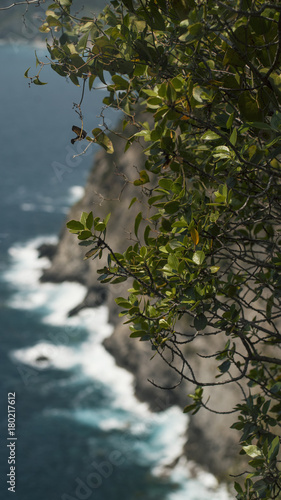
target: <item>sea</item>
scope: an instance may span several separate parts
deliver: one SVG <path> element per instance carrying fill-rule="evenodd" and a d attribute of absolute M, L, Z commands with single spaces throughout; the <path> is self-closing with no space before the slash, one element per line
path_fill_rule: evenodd
<path fill-rule="evenodd" d="M 38 247 L 43 243 L 56 243 L 70 207 L 82 196 L 89 171 L 93 164 L 97 146 L 92 146 L 85 151 L 82 142 L 71 145 L 72 125 L 81 125 L 76 106 L 80 103 L 82 90 L 51 71 L 46 51 L 41 45 L 14 43 L 0 45 L 1 82 L 0 87 L 1 130 L 0 169 L 1 174 L 0 193 L 0 323 L 1 327 L 0 348 L 0 499 L 41 500 L 224 500 L 231 498 L 224 486 L 219 486 L 213 476 L 199 470 L 193 475 L 194 464 L 181 457 L 188 420 L 181 408 L 173 407 L 158 413 L 151 413 L 147 404 L 139 402 L 134 396 L 133 376 L 116 365 L 114 359 L 103 347 L 103 340 L 112 333 L 112 327 L 108 322 L 108 311 L 105 306 L 81 311 L 77 316 L 69 318 L 67 312 L 79 303 L 85 295 L 84 287 L 75 283 L 39 283 L 42 270 L 51 264 L 46 258 L 38 258 Z M 100 113 L 105 90 L 100 82 L 91 92 L 86 89 L 82 105 L 85 130 L 90 131 L 102 123 Z M 30 85 L 23 73 L 31 66 L 29 74 L 34 76 L 40 68 L 35 66 L 35 50 L 40 61 L 45 62 L 39 79 L 47 85 Z M 116 111 L 104 110 L 108 126 L 113 127 L 120 118 Z"/>

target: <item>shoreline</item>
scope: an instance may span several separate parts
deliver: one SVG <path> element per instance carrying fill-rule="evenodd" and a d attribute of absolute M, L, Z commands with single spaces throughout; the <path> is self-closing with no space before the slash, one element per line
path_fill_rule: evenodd
<path fill-rule="evenodd" d="M 114 331 L 110 338 L 105 340 L 105 347 L 114 357 L 117 364 L 134 375 L 134 387 L 136 396 L 139 400 L 148 402 L 152 411 L 156 411 L 160 400 L 165 408 L 176 405 L 183 409 L 188 403 L 187 394 L 194 392 L 194 386 L 185 381 L 173 391 L 164 391 L 153 386 L 148 379 L 162 386 L 174 386 L 179 382 L 177 374 L 168 367 L 159 356 L 151 360 L 152 355 L 149 343 L 130 339 L 128 326 L 123 324 L 124 319 L 118 317 L 120 311 L 114 300 L 116 296 L 126 295 L 126 288 L 123 283 L 110 287 L 98 283 L 96 270 L 106 264 L 106 255 L 100 260 L 83 260 L 85 249 L 79 246 L 76 238 L 63 226 L 58 245 L 53 255 L 51 266 L 43 272 L 41 280 L 54 282 L 75 281 L 85 286 L 87 290 L 85 297 L 69 314 L 74 314 L 86 307 L 95 307 L 103 302 L 109 309 L 109 321 L 114 327 Z M 108 230 L 108 244 L 118 252 L 124 252 L 136 214 L 140 211 L 140 203 L 135 203 L 129 211 L 127 207 L 135 193 L 132 181 L 122 191 L 121 202 L 119 196 L 124 184 L 123 176 L 117 174 L 121 173 L 130 181 L 134 180 L 137 171 L 132 166 L 140 169 L 143 161 L 141 148 L 135 143 L 124 155 L 123 144 L 115 140 L 115 151 L 111 158 L 101 150 L 95 155 L 94 164 L 85 187 L 85 194 L 70 210 L 66 220 L 79 220 L 82 212 L 92 211 L 102 218 L 111 212 Z M 238 448 L 237 432 L 229 428 L 234 420 L 233 416 L 221 414 L 215 415 L 203 409 L 196 416 L 191 415 L 185 449 L 185 455 L 205 470 L 213 474 L 221 481 L 230 482 L 229 474 L 236 474 Z M 227 388 L 206 390 L 206 397 L 210 396 L 211 407 L 222 411 L 234 407 L 240 400 L 240 392 L 233 386 L 231 390 Z M 190 349 L 191 362 L 197 366 L 200 381 L 214 379 L 216 374 L 216 366 L 214 362 L 208 362 L 197 356 L 196 345 Z M 208 349 L 215 353 L 217 347 L 217 339 L 208 338 L 208 345 L 203 337 L 198 338 L 198 348 L 208 355 Z"/>
<path fill-rule="evenodd" d="M 219 484 L 212 475 L 207 473 L 191 461 L 186 459 L 184 448 L 187 418 L 177 406 L 165 405 L 166 401 L 159 399 L 157 403 L 159 405 L 158 412 L 152 410 L 147 401 L 141 402 L 134 391 L 134 376 L 125 368 L 120 372 L 115 359 L 104 347 L 105 340 L 110 338 L 113 328 L 108 321 L 108 307 L 84 309 L 81 314 L 69 318 L 69 297 L 74 302 L 78 297 L 82 298 L 86 290 L 80 284 L 63 282 L 59 284 L 40 284 L 39 277 L 42 267 L 47 269 L 46 255 L 41 262 L 37 243 L 47 238 L 41 237 L 22 244 L 18 244 L 10 249 L 12 263 L 3 280 L 16 284 L 16 292 L 11 297 L 10 308 L 21 308 L 25 310 L 34 309 L 34 296 L 41 296 L 41 302 L 37 304 L 37 308 L 44 303 L 48 306 L 42 322 L 54 326 L 63 326 L 70 336 L 79 325 L 87 327 L 89 334 L 82 342 L 78 351 L 70 342 L 63 343 L 63 337 L 58 332 L 59 344 L 55 343 L 50 331 L 50 340 L 41 340 L 33 345 L 14 350 L 10 353 L 13 359 L 41 372 L 47 369 L 69 370 L 80 363 L 86 377 L 104 381 L 104 374 L 101 368 L 104 364 L 103 357 L 108 360 L 105 381 L 106 385 L 113 388 L 116 400 L 112 407 L 119 407 L 135 416 L 131 424 L 138 426 L 140 421 L 149 432 L 160 430 L 153 436 L 157 443 L 156 452 L 160 442 L 164 452 L 151 471 L 154 476 L 166 478 L 179 484 L 179 490 L 170 498 L 182 500 L 182 494 L 193 487 L 202 490 L 202 498 L 213 498 L 213 493 L 220 500 L 228 499 L 225 486 Z M 78 405 L 73 415 L 68 418 L 81 419 L 89 418 Z M 107 430 L 116 425 L 113 417 L 107 416 L 101 427 Z M 172 433 L 166 432 L 173 421 L 178 422 Z M 102 329 L 97 336 L 92 325 L 100 324 Z M 117 423 L 117 428 L 127 428 L 127 423 L 122 421 Z M 26 296 L 26 303 L 17 301 L 17 295 Z M 48 296 L 56 296 L 56 300 L 49 304 Z M 30 289 L 26 290 L 26 283 L 30 283 Z M 66 409 L 65 417 L 69 413 Z M 50 246 L 55 246 L 51 241 Z M 30 282 L 31 273 L 33 277 Z"/>

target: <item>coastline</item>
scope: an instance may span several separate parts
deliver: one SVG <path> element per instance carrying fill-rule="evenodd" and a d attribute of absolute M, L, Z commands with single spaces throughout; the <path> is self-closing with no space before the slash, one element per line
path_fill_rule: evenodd
<path fill-rule="evenodd" d="M 192 460 L 188 459 L 183 452 L 186 440 L 186 432 L 188 420 L 178 405 L 170 405 L 171 401 L 162 394 L 154 403 L 154 412 L 146 399 L 140 401 L 136 396 L 134 381 L 136 377 L 126 367 L 118 367 L 116 360 L 105 348 L 105 341 L 110 338 L 113 328 L 108 321 L 108 307 L 104 306 L 85 309 L 69 318 L 69 308 L 74 306 L 77 300 L 82 301 L 86 291 L 85 287 L 74 282 L 50 283 L 41 284 L 39 280 L 40 272 L 49 265 L 46 256 L 40 259 L 38 247 L 42 241 L 51 241 L 45 245 L 54 246 L 54 238 L 42 236 L 20 245 L 16 244 L 9 249 L 10 265 L 3 277 L 6 282 L 14 285 L 14 290 L 7 304 L 10 309 L 31 311 L 40 317 L 43 324 L 47 326 L 46 335 L 31 339 L 27 345 L 16 346 L 8 353 L 14 364 L 18 366 L 21 376 L 27 385 L 36 378 L 38 383 L 40 378 L 49 387 L 61 383 L 65 390 L 72 385 L 88 380 L 88 389 L 76 392 L 69 405 L 44 407 L 43 413 L 46 418 L 56 417 L 105 431 L 120 431 L 118 450 L 123 450 L 130 460 L 132 440 L 139 446 L 140 460 L 146 459 L 152 463 L 151 476 L 180 486 L 168 498 L 172 500 L 183 500 L 188 491 L 190 498 L 215 500 L 230 500 L 225 484 L 219 485 L 215 477 L 203 470 Z M 94 404 L 85 404 L 85 400 L 100 384 L 106 386 L 110 395 L 111 407 L 100 408 Z M 72 373 L 71 377 L 62 378 L 58 381 L 43 377 L 50 370 Z M 61 327 L 56 331 L 51 329 Z"/>
<path fill-rule="evenodd" d="M 147 402 L 152 411 L 157 412 L 175 405 L 184 408 L 188 401 L 187 394 L 192 393 L 195 387 L 184 381 L 173 391 L 164 391 L 151 384 L 150 380 L 161 386 L 175 386 L 179 381 L 177 376 L 158 356 L 151 360 L 152 352 L 148 343 L 129 338 L 129 330 L 118 315 L 120 311 L 114 301 L 115 297 L 126 293 L 123 283 L 110 288 L 97 282 L 96 269 L 102 267 L 104 259 L 83 261 L 85 250 L 79 246 L 76 238 L 63 226 L 57 247 L 50 249 L 52 259 L 51 266 L 43 272 L 41 280 L 54 282 L 73 281 L 83 285 L 88 289 L 84 299 L 74 308 L 69 311 L 70 317 L 85 308 L 106 305 L 109 311 L 109 322 L 115 327 L 112 335 L 104 341 L 104 346 L 115 359 L 116 364 L 134 374 L 134 388 L 136 397 L 141 401 Z M 85 195 L 70 210 L 66 220 L 79 219 L 83 211 L 91 211 L 102 218 L 111 211 L 111 217 L 108 229 L 108 244 L 119 252 L 125 251 L 126 240 L 131 238 L 131 231 L 136 214 L 140 211 L 140 206 L 137 202 L 128 210 L 131 198 L 136 195 L 132 184 L 143 161 L 142 150 L 139 145 L 133 145 L 124 155 L 122 142 L 112 138 L 115 143 L 115 152 L 111 157 L 102 151 L 97 152 L 85 189 Z M 206 471 L 215 475 L 220 480 L 229 482 L 229 473 L 235 473 L 238 448 L 237 433 L 229 428 L 234 420 L 233 415 L 217 414 L 202 410 L 193 417 L 191 414 L 184 448 L 185 456 L 196 463 Z M 218 390 L 214 389 L 206 390 L 206 397 L 210 396 L 210 407 L 222 412 L 234 407 L 240 399 L 240 394 L 235 387 L 222 387 Z M 192 346 L 191 356 L 195 362 L 200 379 L 214 379 L 216 374 L 214 361 L 207 362 L 196 355 L 196 346 Z M 209 338 L 205 354 L 216 351 L 216 339 Z M 205 348 L 206 342 L 202 336 L 198 343 L 201 353 Z"/>

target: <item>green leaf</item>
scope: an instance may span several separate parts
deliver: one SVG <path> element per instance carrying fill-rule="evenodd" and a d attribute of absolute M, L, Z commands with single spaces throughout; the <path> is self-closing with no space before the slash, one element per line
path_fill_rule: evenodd
<path fill-rule="evenodd" d="M 84 227 L 85 229 L 86 224 L 87 216 L 88 218 L 88 213 L 86 212 L 82 212 L 82 214 L 80 218 L 81 225 L 82 223 Z"/>
<path fill-rule="evenodd" d="M 261 122 L 248 122 L 245 124 L 252 128 L 255 128 L 263 130 L 272 130 L 272 126 L 269 125 L 269 124 Z"/>
<path fill-rule="evenodd" d="M 168 82 L 167 89 L 167 98 L 170 103 L 174 103 L 177 98 L 177 94 L 175 89 L 172 83 L 170 82 Z M 161 102 L 162 104 L 162 101 Z"/>
<path fill-rule="evenodd" d="M 201 138 L 203 140 L 207 141 L 211 141 L 220 139 L 220 136 L 216 133 L 213 131 L 209 130 L 205 132 Z"/>
<path fill-rule="evenodd" d="M 87 252 L 86 253 L 84 259 L 85 260 L 86 260 L 95 255 L 100 249 L 100 247 L 97 247 L 93 248 Z"/>
<path fill-rule="evenodd" d="M 249 461 L 249 465 L 254 468 L 259 468 L 263 466 L 264 464 L 264 458 L 262 457 L 258 457 L 254 458 L 255 459 Z"/>
<path fill-rule="evenodd" d="M 193 254 L 192 261 L 199 266 L 200 265 L 202 265 L 205 259 L 205 253 L 202 251 L 197 251 Z"/>
<path fill-rule="evenodd" d="M 198 332 L 205 329 L 208 323 L 208 321 L 206 317 L 203 313 L 200 313 L 199 315 L 194 318 L 194 326 Z"/>
<path fill-rule="evenodd" d="M 184 78 L 183 80 L 182 76 L 177 76 L 179 77 L 174 77 L 171 81 L 171 83 L 175 89 L 176 91 L 180 91 L 183 87 L 184 83 Z"/>
<path fill-rule="evenodd" d="M 222 364 L 218 366 L 218 370 L 219 369 L 221 373 L 224 373 L 228 372 L 229 368 L 230 368 L 231 364 L 230 360 L 225 360 Z"/>
<path fill-rule="evenodd" d="M 59 27 L 61 28 L 62 26 L 61 22 L 59 20 L 55 14 L 56 13 L 52 13 L 52 15 L 47 16 L 46 21 L 48 25 L 48 26 Z"/>
<path fill-rule="evenodd" d="M 161 98 L 157 97 L 150 97 L 147 101 L 147 106 L 152 109 L 157 109 L 161 106 L 163 102 Z"/>
<path fill-rule="evenodd" d="M 243 92 L 242 92 L 238 99 L 238 104 L 240 111 L 243 116 L 245 120 L 252 122 L 262 122 L 262 112 L 258 105 L 258 104 L 257 100 L 253 97 L 250 91 L 245 91 Z"/>
<path fill-rule="evenodd" d="M 112 76 L 112 80 L 115 84 L 116 91 L 117 90 L 127 90 L 129 87 L 129 81 L 126 80 L 119 75 L 114 75 Z"/>
<path fill-rule="evenodd" d="M 92 130 L 92 133 L 95 138 L 95 141 L 105 149 L 109 154 L 113 154 L 114 150 L 112 142 L 106 134 L 99 128 L 96 128 Z"/>
<path fill-rule="evenodd" d="M 133 197 L 130 203 L 128 208 L 132 208 L 130 207 L 137 201 L 137 197 Z"/>
<path fill-rule="evenodd" d="M 144 246 L 141 247 L 139 252 L 141 257 L 144 258 L 146 257 L 147 253 L 147 248 Z"/>
<path fill-rule="evenodd" d="M 244 451 L 245 451 L 247 455 L 253 458 L 260 456 L 261 456 L 261 452 L 259 448 L 255 445 L 247 445 L 242 447 Z"/>
<path fill-rule="evenodd" d="M 236 482 L 234 483 L 234 487 L 237 492 L 237 493 L 242 494 L 243 494 L 243 490 L 240 484 Z"/>
<path fill-rule="evenodd" d="M 96 222 L 98 223 L 94 223 L 94 227 L 96 231 L 100 231 L 100 232 L 104 231 L 106 227 L 104 223 L 102 222 Z"/>
<path fill-rule="evenodd" d="M 28 75 L 28 73 L 31 67 L 30 67 L 25 71 L 24 76 L 26 78 L 30 78 Z"/>
<path fill-rule="evenodd" d="M 93 241 L 88 241 L 84 240 L 86 241 L 81 241 L 77 244 L 79 244 L 79 246 L 84 246 L 82 247 L 87 246 L 93 245 Z M 70 230 L 71 233 L 73 233 L 75 232 Z"/>
<path fill-rule="evenodd" d="M 130 334 L 130 338 L 137 338 L 141 337 L 146 336 L 148 335 L 147 331 L 143 330 L 137 330 L 135 331 Z"/>
<path fill-rule="evenodd" d="M 77 230 L 77 231 L 82 230 L 84 229 L 84 225 L 80 222 L 75 220 L 68 221 L 66 225 L 68 229 Z"/>
<path fill-rule="evenodd" d="M 204 93 L 204 90 L 198 86 L 196 86 L 195 88 L 194 86 L 192 93 L 194 98 L 197 102 L 202 103 L 203 101 L 202 96 L 201 98 L 203 91 Z"/>
<path fill-rule="evenodd" d="M 269 447 L 268 453 L 268 457 L 270 461 L 271 461 L 275 460 L 278 454 L 280 445 L 279 437 L 277 435 L 272 442 Z"/>
<path fill-rule="evenodd" d="M 94 82 L 96 78 L 96 75 L 92 74 L 91 74 L 88 79 L 88 82 L 89 90 L 91 90 Z"/>
<path fill-rule="evenodd" d="M 170 201 L 172 202 L 167 202 L 164 206 L 165 211 L 169 214 L 173 214 L 177 212 L 178 211 L 180 207 L 180 203 L 177 201 Z"/>
<path fill-rule="evenodd" d="M 256 481 L 253 486 L 254 490 L 258 493 L 259 498 L 269 498 L 266 493 L 267 492 L 268 486 L 264 480 L 263 479 L 259 479 L 261 480 Z"/>
<path fill-rule="evenodd" d="M 148 225 L 147 225 L 144 232 L 144 240 L 147 246 L 148 245 L 150 244 L 149 238 L 149 234 L 151 230 L 151 227 Z"/>
<path fill-rule="evenodd" d="M 226 184 L 224 184 L 219 186 L 219 190 L 214 193 L 216 198 L 216 202 L 219 203 L 226 203 L 227 201 L 228 193 L 228 189 Z"/>
<path fill-rule="evenodd" d="M 209 268 L 211 273 L 213 274 L 218 272 L 220 268 L 220 266 L 212 266 Z"/>
<path fill-rule="evenodd" d="M 237 51 L 230 47 L 228 47 L 225 53 L 225 55 L 223 61 L 223 65 L 226 66 L 230 65 L 235 66 L 237 66 L 243 68 L 245 65 L 245 61 L 240 56 Z"/>
<path fill-rule="evenodd" d="M 148 88 L 144 88 L 143 90 L 142 88 L 142 92 L 149 96 L 158 97 L 158 96 L 157 92 L 154 91 Z"/>
<path fill-rule="evenodd" d="M 174 255 L 173 253 L 168 256 L 168 264 L 172 270 L 173 270 L 177 271 L 179 266 L 179 261 L 175 254 Z"/>
<path fill-rule="evenodd" d="M 70 74 L 69 77 L 73 84 L 77 86 L 80 86 L 80 84 L 78 79 L 76 75 Z"/>
<path fill-rule="evenodd" d="M 111 216 L 111 213 L 108 213 L 104 219 L 103 222 L 105 226 L 106 227 L 108 223 Z"/>
<path fill-rule="evenodd" d="M 134 75 L 137 76 L 142 76 L 146 75 L 148 70 L 149 66 L 136 62 L 135 64 Z"/>
<path fill-rule="evenodd" d="M 37 67 L 41 64 L 40 60 L 38 58 L 36 51 L 35 52 L 36 66 Z"/>
<path fill-rule="evenodd" d="M 134 183 L 135 186 L 143 185 L 149 182 L 150 180 L 148 175 L 146 171 L 147 170 L 143 170 L 139 172 L 139 179 L 135 180 Z"/>
<path fill-rule="evenodd" d="M 168 329 L 170 325 L 169 324 L 166 320 L 162 318 L 162 319 L 159 320 L 159 325 L 164 329 Z"/>
<path fill-rule="evenodd" d="M 125 276 L 121 276 L 119 277 L 118 277 L 111 281 L 112 284 L 117 284 L 123 282 L 127 280 L 127 277 Z"/>
<path fill-rule="evenodd" d="M 41 82 L 38 77 L 32 80 L 32 82 L 36 85 L 45 85 L 48 83 L 46 82 Z"/>
<path fill-rule="evenodd" d="M 235 127 L 232 132 L 229 141 L 230 139 L 231 144 L 235 146 L 237 141 L 237 130 Z"/>
<path fill-rule="evenodd" d="M 134 230 L 136 237 L 138 237 L 138 232 L 139 226 L 142 220 L 142 212 L 139 212 L 135 219 Z"/>
<path fill-rule="evenodd" d="M 89 36 L 89 31 L 83 35 L 79 40 L 79 41 L 77 45 L 77 49 L 82 51 L 86 48 Z"/>
<path fill-rule="evenodd" d="M 196 403 L 192 403 L 194 404 L 188 405 L 184 408 L 183 413 L 187 413 L 193 411 L 193 415 L 197 413 L 199 410 L 200 409 Z"/>
<path fill-rule="evenodd" d="M 82 231 L 78 236 L 78 239 L 83 240 L 87 239 L 92 236 L 92 232 L 87 230 Z"/>
<path fill-rule="evenodd" d="M 87 217 L 85 223 L 85 224 L 87 228 L 87 229 L 91 230 L 91 229 L 93 225 L 93 214 L 94 213 L 90 212 Z"/>
<path fill-rule="evenodd" d="M 118 306 L 123 307 L 129 309 L 129 308 L 133 306 L 132 305 L 129 301 L 126 300 L 122 297 L 117 297 L 115 300 L 115 301 Z"/>
<path fill-rule="evenodd" d="M 159 180 L 159 186 L 164 189 L 169 190 L 170 190 L 173 184 L 173 180 L 171 179 L 163 178 Z"/>
<path fill-rule="evenodd" d="M 276 383 L 272 386 L 271 391 L 274 394 L 278 394 L 279 392 L 281 396 L 281 382 L 278 382 Z"/>
<path fill-rule="evenodd" d="M 196 230 L 193 226 L 190 230 L 192 240 L 193 240 L 194 245 L 197 245 L 199 242 L 199 234 L 197 230 Z"/>
<path fill-rule="evenodd" d="M 234 113 L 232 113 L 229 117 L 226 124 L 227 129 L 231 129 L 232 125 L 233 125 L 234 117 Z"/>
<path fill-rule="evenodd" d="M 215 148 L 214 147 L 213 154 L 214 158 L 221 159 L 227 159 L 232 157 L 232 154 L 229 148 L 226 146 L 225 146 L 222 145 Z"/>

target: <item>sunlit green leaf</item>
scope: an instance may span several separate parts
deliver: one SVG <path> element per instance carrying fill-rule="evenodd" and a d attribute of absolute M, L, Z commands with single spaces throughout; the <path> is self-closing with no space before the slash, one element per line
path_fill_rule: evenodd
<path fill-rule="evenodd" d="M 193 262 L 199 266 L 200 264 L 201 266 L 205 259 L 205 253 L 202 251 L 195 251 L 192 258 Z"/>

